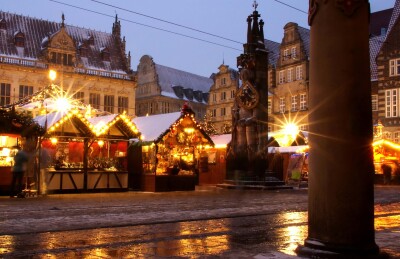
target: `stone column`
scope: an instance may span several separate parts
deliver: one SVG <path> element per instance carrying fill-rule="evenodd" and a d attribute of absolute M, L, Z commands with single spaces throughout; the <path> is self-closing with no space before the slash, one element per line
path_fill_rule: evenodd
<path fill-rule="evenodd" d="M 371 101 L 369 46 L 369 0 L 310 0 L 309 22 L 311 26 L 311 45 L 309 105 L 310 136 L 309 177 L 309 209 L 308 236 L 303 247 L 299 247 L 298 253 L 320 253 L 338 258 L 342 255 L 348 256 L 373 255 L 378 253 L 379 249 L 375 243 L 374 228 L 374 199 L 373 182 L 374 170 L 372 145 L 373 135 Z"/>

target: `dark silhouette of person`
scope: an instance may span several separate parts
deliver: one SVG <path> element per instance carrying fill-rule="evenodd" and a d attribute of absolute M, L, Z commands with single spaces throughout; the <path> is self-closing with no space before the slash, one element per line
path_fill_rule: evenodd
<path fill-rule="evenodd" d="M 10 197 L 21 196 L 21 194 L 23 187 L 23 178 L 27 167 L 27 163 L 29 158 L 27 153 L 23 150 L 21 149 L 20 148 L 14 157 L 14 165 L 12 169 L 12 180 L 10 193 Z"/>
<path fill-rule="evenodd" d="M 383 172 L 384 182 L 384 184 L 389 184 L 390 182 L 392 169 L 391 166 L 385 163 L 383 164 L 382 164 L 381 168 Z"/>

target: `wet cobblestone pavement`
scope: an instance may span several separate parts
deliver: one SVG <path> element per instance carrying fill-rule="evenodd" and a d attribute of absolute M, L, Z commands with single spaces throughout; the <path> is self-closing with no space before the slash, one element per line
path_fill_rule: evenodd
<path fill-rule="evenodd" d="M 307 190 L 254 191 L 213 189 L 206 191 L 162 193 L 141 193 L 137 192 L 69 195 L 51 195 L 44 197 L 21 199 L 0 198 L 0 257 L 5 258 L 261 258 L 295 258 L 294 249 L 303 242 L 307 235 Z M 375 192 L 375 217 L 376 241 L 380 248 L 395 258 L 400 258 L 400 186 L 377 186 Z"/>

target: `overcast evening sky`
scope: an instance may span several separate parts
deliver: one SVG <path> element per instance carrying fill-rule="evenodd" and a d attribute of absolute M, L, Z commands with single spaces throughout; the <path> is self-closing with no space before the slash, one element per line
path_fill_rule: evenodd
<path fill-rule="evenodd" d="M 243 48 L 241 44 L 246 41 L 247 17 L 254 9 L 252 5 L 254 0 L 0 0 L 0 10 L 29 16 L 57 22 L 61 22 L 61 14 L 65 13 L 65 24 L 111 33 L 113 21 L 116 13 L 121 20 L 122 35 L 126 37 L 126 49 L 131 52 L 132 60 L 131 64 L 133 70 L 137 70 L 137 66 L 141 57 L 146 54 L 152 56 L 156 63 L 207 77 L 216 72 L 223 61 L 232 68 L 236 68 L 236 57 L 242 53 Z M 270 40 L 281 42 L 283 35 L 283 27 L 289 22 L 294 22 L 303 27 L 309 28 L 307 22 L 308 0 L 258 0 L 258 10 L 265 23 L 264 28 L 265 37 Z M 383 10 L 393 7 L 395 0 L 370 0 L 372 12 Z M 139 13 L 223 37 L 229 40 L 214 37 L 136 14 L 132 12 Z M 225 46 L 217 45 L 136 24 L 137 23 L 154 27 L 197 38 Z M 89 12 L 88 10 L 105 14 L 109 16 Z M 282 3 L 293 6 L 299 10 L 288 7 Z M 111 7 L 98 2 L 107 3 Z M 88 9 L 82 10 L 75 7 Z M 72 7 L 64 4 L 76 6 Z"/>

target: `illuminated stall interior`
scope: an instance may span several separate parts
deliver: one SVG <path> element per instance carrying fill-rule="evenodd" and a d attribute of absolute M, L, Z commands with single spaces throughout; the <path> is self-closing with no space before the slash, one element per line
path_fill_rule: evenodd
<path fill-rule="evenodd" d="M 32 120 L 32 118 L 29 114 L 15 111 L 15 107 L 2 107 L 0 110 L 0 195 L 8 195 L 9 193 L 12 177 L 11 169 L 13 165 L 15 155 L 17 151 L 17 147 L 21 147 L 24 139 L 26 150 L 32 147 L 27 143 L 36 143 L 36 139 L 44 133 L 44 130 Z M 26 177 L 34 177 L 33 167 L 31 166 L 27 172 Z M 26 142 L 28 138 L 29 142 Z"/>
<path fill-rule="evenodd" d="M 143 173 L 146 176 L 186 176 L 199 177 L 196 174 L 200 157 L 207 147 L 215 145 L 211 139 L 199 125 L 194 118 L 194 112 L 189 108 L 185 104 L 181 112 L 133 118 L 133 121 L 141 131 L 142 137 L 138 144 L 141 145 Z M 150 177 L 147 181 L 156 181 L 158 180 Z M 179 189 L 179 185 L 175 188 L 171 188 L 167 190 L 174 190 Z M 146 186 L 146 177 L 144 177 L 144 183 Z M 192 180 L 197 182 L 197 178 Z M 154 190 L 157 191 L 157 185 Z M 193 190 L 195 182 L 193 182 Z"/>

